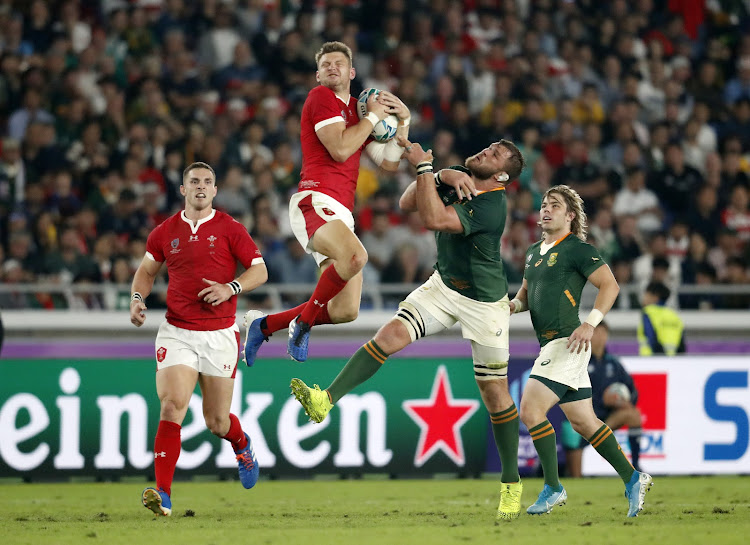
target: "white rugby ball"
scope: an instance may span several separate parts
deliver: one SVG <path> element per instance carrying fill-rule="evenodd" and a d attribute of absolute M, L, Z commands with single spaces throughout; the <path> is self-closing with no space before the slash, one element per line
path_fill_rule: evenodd
<path fill-rule="evenodd" d="M 626 385 L 620 382 L 611 383 L 605 391 L 617 396 L 625 402 L 629 402 L 631 398 L 630 390 Z"/>
<path fill-rule="evenodd" d="M 398 120 L 397 116 L 390 114 L 384 119 L 380 121 L 374 126 L 371 134 L 376 141 L 381 142 L 386 142 L 392 139 L 395 135 L 397 130 Z M 367 101 L 370 96 L 379 94 L 381 91 L 375 88 L 367 88 L 360 93 L 357 103 L 357 112 L 360 119 L 366 117 L 368 113 L 367 105 Z"/>

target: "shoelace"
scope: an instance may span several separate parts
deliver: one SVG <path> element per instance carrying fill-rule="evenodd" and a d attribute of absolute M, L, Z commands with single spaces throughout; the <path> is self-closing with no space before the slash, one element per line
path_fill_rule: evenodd
<path fill-rule="evenodd" d="M 254 463 L 251 456 L 246 452 L 235 455 L 237 460 L 237 461 L 242 463 L 246 470 L 252 470 L 254 466 Z"/>

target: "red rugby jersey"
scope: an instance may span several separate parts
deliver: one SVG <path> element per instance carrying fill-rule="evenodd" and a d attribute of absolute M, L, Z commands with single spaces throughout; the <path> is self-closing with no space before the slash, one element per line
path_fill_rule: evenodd
<path fill-rule="evenodd" d="M 343 163 L 336 162 L 316 135 L 316 130 L 328 124 L 344 121 L 347 128 L 357 124 L 359 120 L 356 109 L 357 98 L 350 96 L 348 102 L 344 102 L 330 88 L 320 85 L 310 91 L 304 104 L 301 116 L 301 145 L 303 158 L 300 181 L 298 187 L 299 191 L 312 190 L 324 193 L 334 198 L 350 210 L 353 208 L 361 154 L 369 139 Z"/>
<path fill-rule="evenodd" d="M 227 214 L 214 210 L 209 217 L 200 220 L 195 227 L 182 211 L 170 217 L 153 230 L 148 237 L 146 257 L 161 263 L 166 262 L 168 276 L 167 307 L 166 319 L 170 324 L 184 329 L 206 331 L 223 329 L 232 326 L 236 320 L 237 297 L 233 297 L 216 307 L 198 298 L 198 293 L 209 285 L 202 281 L 203 277 L 221 283 L 231 282 L 235 277 L 238 260 L 246 269 L 263 261 L 261 253 L 243 225 Z"/>

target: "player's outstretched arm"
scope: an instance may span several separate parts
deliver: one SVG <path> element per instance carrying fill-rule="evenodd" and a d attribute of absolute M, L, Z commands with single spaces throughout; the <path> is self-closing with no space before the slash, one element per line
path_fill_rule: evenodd
<path fill-rule="evenodd" d="M 252 266 L 243 273 L 235 280 L 229 283 L 222 283 L 209 279 L 203 278 L 202 281 L 208 286 L 199 292 L 198 297 L 213 306 L 216 306 L 228 300 L 233 296 L 245 291 L 251 291 L 267 281 L 268 275 L 266 266 L 263 262 Z"/>
<path fill-rule="evenodd" d="M 155 278 L 163 263 L 152 260 L 148 257 L 144 257 L 135 274 L 131 288 L 130 316 L 130 320 L 133 325 L 140 327 L 145 321 L 146 317 L 145 312 L 147 308 L 145 304 L 145 300 L 152 291 Z"/>

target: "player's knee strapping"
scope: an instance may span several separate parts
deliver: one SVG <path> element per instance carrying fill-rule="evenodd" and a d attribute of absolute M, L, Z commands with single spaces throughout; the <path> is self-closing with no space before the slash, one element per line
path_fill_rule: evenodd
<path fill-rule="evenodd" d="M 395 317 L 405 325 L 412 342 L 413 342 L 427 335 L 427 328 L 421 312 L 412 304 L 403 300 L 399 305 L 399 308 Z"/>
<path fill-rule="evenodd" d="M 475 380 L 491 380 L 499 378 L 507 378 L 509 353 L 508 349 L 485 346 L 472 341 L 472 353 L 473 357 Z"/>

